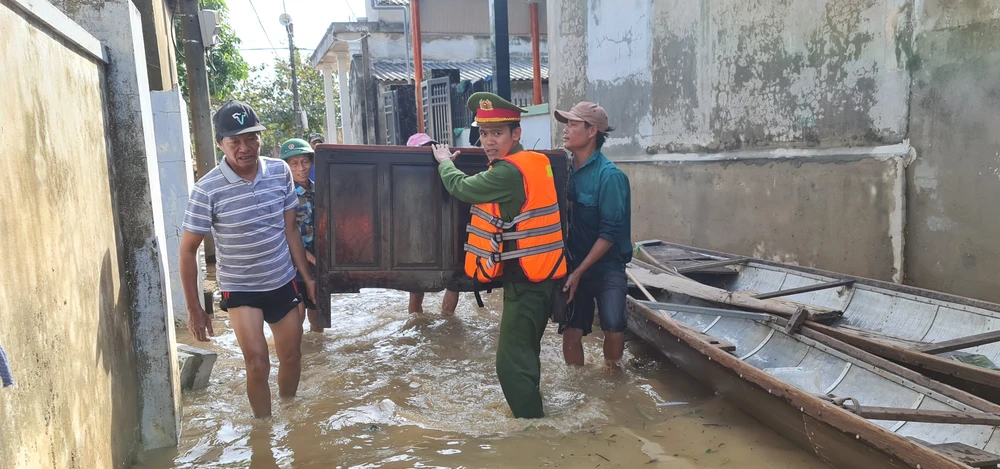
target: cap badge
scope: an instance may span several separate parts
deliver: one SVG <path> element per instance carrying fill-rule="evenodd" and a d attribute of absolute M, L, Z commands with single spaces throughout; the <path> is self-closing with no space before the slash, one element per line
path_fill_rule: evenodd
<path fill-rule="evenodd" d="M 240 125 L 244 125 L 245 119 L 247 115 L 248 114 L 244 111 L 245 112 L 238 112 L 233 114 L 232 116 Z"/>
<path fill-rule="evenodd" d="M 480 105 L 480 110 L 487 111 L 493 111 L 493 106 L 492 102 L 488 99 L 481 99 L 479 103 Z"/>
<path fill-rule="evenodd" d="M 294 148 L 294 144 L 292 143 L 291 142 L 288 146 L 288 149 L 292 149 Z"/>

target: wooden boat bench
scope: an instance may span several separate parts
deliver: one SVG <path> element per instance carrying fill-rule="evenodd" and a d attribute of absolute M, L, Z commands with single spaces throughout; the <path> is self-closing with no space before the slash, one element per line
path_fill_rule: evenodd
<path fill-rule="evenodd" d="M 987 469 L 996 469 L 1000 463 L 1000 456 L 979 449 L 962 443 L 953 442 L 940 444 L 931 444 L 927 442 L 910 436 L 910 440 L 934 450 L 974 468 Z"/>

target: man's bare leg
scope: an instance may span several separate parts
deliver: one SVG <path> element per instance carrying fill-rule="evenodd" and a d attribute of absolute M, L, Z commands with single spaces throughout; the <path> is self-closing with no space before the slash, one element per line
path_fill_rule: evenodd
<path fill-rule="evenodd" d="M 321 333 L 325 330 L 323 326 L 319 325 L 318 310 L 314 309 L 308 309 L 307 312 L 310 324 L 310 331 L 313 332 Z"/>
<path fill-rule="evenodd" d="M 235 333 L 243 355 L 247 373 L 247 394 L 254 416 L 258 418 L 263 418 L 271 416 L 271 397 L 268 383 L 270 366 L 268 346 L 263 331 L 263 313 L 261 309 L 246 306 L 228 309 L 232 327 Z M 291 315 L 293 321 L 298 318 L 294 315 Z"/>
<path fill-rule="evenodd" d="M 584 353 L 582 345 L 583 330 L 569 327 L 563 330 L 562 337 L 562 345 L 564 358 L 567 365 L 573 365 L 584 366 Z"/>
<path fill-rule="evenodd" d="M 409 292 L 409 300 L 408 309 L 409 313 L 423 313 L 422 304 L 424 297 L 424 292 Z"/>
<path fill-rule="evenodd" d="M 610 368 L 620 368 L 620 364 L 623 356 L 624 346 L 624 332 L 605 332 L 604 342 L 603 346 L 604 352 L 605 364 Z"/>
<path fill-rule="evenodd" d="M 285 398 L 295 397 L 301 374 L 301 344 L 303 331 L 302 324 L 296 316 L 297 306 L 277 323 L 269 324 L 273 335 L 279 364 L 278 376 L 279 396 Z"/>
<path fill-rule="evenodd" d="M 459 298 L 459 292 L 456 291 L 446 290 L 443 298 L 442 305 L 442 314 L 446 316 L 453 316 L 455 312 Z"/>

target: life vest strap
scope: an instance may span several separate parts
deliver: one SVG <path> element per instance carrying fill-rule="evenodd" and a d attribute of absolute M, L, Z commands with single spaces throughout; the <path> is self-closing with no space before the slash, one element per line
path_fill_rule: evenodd
<path fill-rule="evenodd" d="M 540 236 L 560 232 L 561 230 L 561 224 L 557 223 L 549 226 L 520 231 L 508 232 L 500 232 L 492 233 L 467 223 L 466 232 L 474 234 L 483 238 L 492 240 L 498 242 L 518 240 L 536 236 Z"/>
<path fill-rule="evenodd" d="M 466 243 L 464 247 L 464 251 L 471 253 L 481 258 L 487 259 L 489 267 L 493 267 L 489 263 L 495 264 L 503 261 L 516 259 L 532 255 L 540 254 L 563 249 L 564 243 L 561 239 L 554 242 L 542 245 L 514 250 L 502 253 L 498 252 L 491 252 L 473 245 Z"/>
<path fill-rule="evenodd" d="M 559 207 L 557 203 L 552 205 L 527 211 L 521 213 L 509 222 L 504 222 L 501 218 L 496 217 L 475 205 L 470 208 L 470 213 L 475 216 L 478 216 L 492 226 L 502 230 L 508 230 L 514 228 L 517 224 L 532 218 L 554 214 L 559 212 Z"/>
<path fill-rule="evenodd" d="M 541 254 L 553 251 L 562 250 L 564 246 L 564 242 L 561 239 L 555 242 L 528 248 L 524 248 L 502 253 L 500 253 L 499 258 L 500 261 L 510 260 L 533 255 Z"/>

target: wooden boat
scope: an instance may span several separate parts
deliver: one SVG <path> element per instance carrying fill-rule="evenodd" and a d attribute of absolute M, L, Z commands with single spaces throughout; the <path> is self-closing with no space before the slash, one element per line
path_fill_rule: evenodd
<path fill-rule="evenodd" d="M 670 360 L 738 406 L 836 468 L 929 468 L 996 467 L 1000 460 L 1000 405 L 922 374 L 926 368 L 883 358 L 900 350 L 962 365 L 956 373 L 963 379 L 966 365 L 918 350 L 922 347 L 959 339 L 945 350 L 972 343 L 962 338 L 1000 328 L 1000 306 L 891 284 L 664 243 L 643 243 L 636 265 L 645 260 L 670 269 L 683 270 L 706 285 L 719 287 L 728 292 L 768 293 L 837 282 L 848 284 L 786 296 L 805 305 L 844 313 L 829 326 L 808 322 L 802 329 L 785 331 L 790 319 L 739 310 L 677 292 L 659 294 L 650 302 L 629 298 L 630 330 L 662 351 Z M 1000 353 L 996 342 L 967 348 L 994 361 Z M 648 275 L 637 283 L 656 288 L 657 277 Z M 890 350 L 865 350 L 873 343 Z M 991 375 L 993 371 L 970 367 Z"/>

